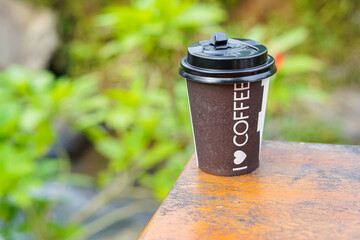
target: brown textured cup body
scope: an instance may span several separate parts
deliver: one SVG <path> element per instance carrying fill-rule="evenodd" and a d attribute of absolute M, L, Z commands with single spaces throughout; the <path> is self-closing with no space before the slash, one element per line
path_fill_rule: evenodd
<path fill-rule="evenodd" d="M 259 160 L 266 105 L 267 95 L 269 83 L 269 78 L 258 81 L 249 83 L 221 84 L 210 84 L 202 83 L 186 80 L 191 116 L 197 162 L 200 169 L 207 173 L 220 176 L 234 176 L 248 173 L 256 169 L 259 165 Z"/>

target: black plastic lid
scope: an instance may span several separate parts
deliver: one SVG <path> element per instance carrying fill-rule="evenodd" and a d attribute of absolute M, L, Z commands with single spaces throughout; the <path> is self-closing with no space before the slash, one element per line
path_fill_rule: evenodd
<path fill-rule="evenodd" d="M 222 84 L 244 82 L 251 82 L 258 81 L 271 76 L 277 71 L 273 57 L 268 55 L 266 47 L 259 43 L 253 40 L 232 38 L 228 39 L 225 33 L 213 33 L 210 40 L 201 41 L 190 45 L 188 48 L 188 56 L 181 59 L 181 67 L 179 71 L 180 75 L 189 80 L 199 82 L 214 84 Z"/>

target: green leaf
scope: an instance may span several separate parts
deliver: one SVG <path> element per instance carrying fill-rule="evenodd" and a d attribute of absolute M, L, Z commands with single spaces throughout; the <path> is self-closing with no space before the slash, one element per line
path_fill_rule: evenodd
<path fill-rule="evenodd" d="M 257 25 L 253 27 L 246 33 L 246 37 L 244 38 L 251 39 L 252 39 L 259 42 L 263 42 L 264 36 L 265 38 L 265 33 L 266 29 L 265 27 L 260 25 Z"/>
<path fill-rule="evenodd" d="M 313 72 L 319 72 L 323 71 L 325 66 L 323 62 L 313 57 L 306 55 L 293 55 L 291 56 L 286 56 L 282 64 L 280 71 L 285 75 L 297 74 L 304 73 L 312 71 Z"/>
<path fill-rule="evenodd" d="M 314 88 L 310 88 L 307 86 L 303 86 L 298 86 L 295 88 L 294 89 L 293 93 L 295 97 L 301 100 L 311 101 L 314 102 L 318 103 L 325 104 L 328 102 L 329 96 L 324 90 Z"/>
<path fill-rule="evenodd" d="M 120 89 L 110 89 L 106 91 L 106 95 L 111 98 L 117 100 L 121 103 L 131 106 L 135 106 L 139 104 L 140 100 L 140 96 L 136 93 Z"/>
<path fill-rule="evenodd" d="M 96 142 L 96 146 L 97 150 L 99 150 L 100 153 L 106 156 L 111 160 L 116 161 L 120 161 L 124 159 L 125 155 L 124 149 L 123 148 L 123 144 L 118 140 L 114 138 L 102 138 L 104 139 L 100 139 Z"/>
<path fill-rule="evenodd" d="M 35 92 L 46 92 L 50 91 L 52 87 L 55 80 L 54 76 L 49 72 L 48 72 L 42 71 L 44 72 L 40 72 L 34 76 L 30 83 L 32 91 Z"/>
<path fill-rule="evenodd" d="M 20 120 L 19 126 L 21 130 L 28 132 L 34 131 L 41 121 L 43 121 L 46 116 L 44 112 L 45 111 L 43 111 L 39 109 L 26 109 L 22 116 Z"/>
<path fill-rule="evenodd" d="M 275 38 L 269 43 L 268 48 L 271 49 L 271 52 L 276 54 L 280 52 L 283 53 L 287 51 L 292 48 L 301 44 L 307 39 L 308 33 L 307 29 L 303 27 L 301 27 L 288 31 L 281 35 Z"/>
<path fill-rule="evenodd" d="M 171 23 L 174 26 L 182 28 L 186 27 L 190 27 L 194 28 L 202 26 L 210 25 L 216 23 L 218 23 L 225 20 L 226 14 L 220 7 L 203 3 L 195 3 L 186 8 L 182 13 L 175 17 Z"/>
<path fill-rule="evenodd" d="M 7 136 L 12 136 L 16 130 L 17 125 L 20 117 L 21 115 L 21 107 L 20 105 L 13 102 L 11 103 L 0 104 L 0 138 Z"/>
<path fill-rule="evenodd" d="M 161 142 L 157 144 L 151 148 L 151 149 L 146 152 L 145 156 L 141 159 L 140 166 L 145 169 L 148 169 L 154 166 L 160 162 L 165 160 L 180 149 L 178 144 L 174 142 Z"/>

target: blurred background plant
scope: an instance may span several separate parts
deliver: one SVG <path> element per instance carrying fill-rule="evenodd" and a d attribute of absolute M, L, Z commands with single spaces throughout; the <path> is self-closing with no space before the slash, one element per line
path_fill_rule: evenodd
<path fill-rule="evenodd" d="M 268 139 L 354 144 L 360 144 L 359 119 L 359 61 L 360 9 L 356 1 L 319 1 L 315 3 L 305 0 L 284 3 L 280 0 L 262 1 L 211 1 L 141 0 L 136 1 L 64 0 L 27 0 L 19 3 L 30 9 L 50 9 L 57 21 L 58 47 L 52 55 L 46 70 L 36 71 L 13 65 L 20 62 L 9 62 L 0 75 L 0 197 L 0 239 L 69 239 L 136 238 L 157 206 L 152 199 L 162 200 L 170 189 L 193 151 L 191 130 L 185 85 L 178 73 L 179 61 L 186 53 L 186 47 L 193 42 L 209 38 L 211 32 L 225 31 L 231 37 L 242 37 L 254 39 L 265 44 L 275 58 L 279 72 L 271 81 L 264 137 Z M 59 122 L 73 134 L 87 139 L 89 146 L 80 147 L 64 135 L 65 131 Z M 145 220 L 134 228 L 125 224 L 127 220 L 145 212 Z M 74 157 L 67 145 L 76 147 L 79 153 Z M 83 202 L 74 204 L 79 195 L 85 196 Z M 130 228 L 132 233 L 118 233 Z M 0 5 L 6 6 L 6 0 L 1 0 Z M 120 223 L 114 232 L 111 227 Z M 93 194 L 86 195 L 89 188 Z"/>

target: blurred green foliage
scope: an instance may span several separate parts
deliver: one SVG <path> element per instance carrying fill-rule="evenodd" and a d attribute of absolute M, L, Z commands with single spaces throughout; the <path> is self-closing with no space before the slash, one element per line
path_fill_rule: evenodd
<path fill-rule="evenodd" d="M 191 130 L 188 121 L 188 110 L 185 85 L 176 83 L 174 101 L 166 91 L 160 89 L 155 92 L 146 90 L 142 79 L 135 79 L 127 89 L 101 89 L 97 75 L 89 75 L 73 80 L 64 78 L 56 79 L 48 72 L 31 72 L 20 67 L 12 67 L 0 74 L 1 99 L 0 158 L 0 179 L 3 184 L 0 187 L 1 206 L 0 211 L 0 227 L 2 236 L 9 240 L 24 236 L 35 239 L 65 239 L 76 233 L 77 238 L 81 235 L 78 222 L 63 226 L 50 218 L 49 212 L 54 204 L 59 204 L 58 200 L 37 194 L 46 181 L 59 181 L 65 184 L 79 184 L 77 175 L 69 172 L 69 160 L 64 149 L 57 149 L 59 159 L 48 159 L 44 158 L 51 145 L 58 140 L 54 124 L 59 117 L 74 129 L 86 133 L 95 145 L 96 149 L 110 160 L 108 169 L 99 175 L 98 183 L 101 188 L 110 184 L 114 178 L 123 174 L 132 175 L 127 187 L 133 187 L 136 181 L 154 190 L 155 195 L 160 199 L 167 194 L 184 163 L 193 151 L 191 144 Z M 146 172 L 162 165 L 165 167 L 151 175 Z M 44 224 L 44 229 L 38 226 Z"/>
<path fill-rule="evenodd" d="M 45 198 L 37 192 L 49 181 L 59 181 L 65 184 L 79 184 L 79 180 L 85 178 L 69 172 L 69 159 L 64 149 L 57 149 L 58 160 L 44 159 L 45 154 L 58 139 L 54 125 L 58 118 L 66 122 L 71 128 L 87 135 L 94 145 L 95 149 L 109 160 L 108 168 L 97 175 L 95 182 L 101 192 L 117 192 L 119 178 L 125 185 L 122 191 L 126 193 L 128 189 L 147 187 L 160 200 L 164 198 L 193 151 L 191 130 L 185 85 L 177 73 L 180 59 L 186 54 L 186 46 L 195 41 L 209 38 L 211 32 L 226 31 L 229 37 L 247 37 L 264 43 L 276 60 L 279 73 L 271 80 L 264 138 L 300 141 L 329 142 L 341 142 L 340 131 L 334 124 L 309 115 L 302 103 L 325 104 L 330 97 L 324 89 L 339 85 L 340 80 L 330 76 L 333 64 L 349 60 L 354 44 L 345 45 L 347 41 L 357 41 L 357 3 L 349 0 L 343 1 L 337 9 L 335 0 L 315 2 L 298 0 L 291 4 L 297 16 L 289 15 L 287 24 L 275 11 L 269 11 L 266 23 L 249 26 L 233 21 L 222 25 L 229 17 L 225 10 L 236 7 L 236 1 L 152 0 L 113 1 L 85 0 L 30 0 L 38 6 L 52 8 L 58 17 L 61 43 L 52 61 L 49 72 L 32 72 L 19 67 L 13 67 L 0 73 L 0 214 L 0 239 L 77 239 L 86 237 L 80 226 L 92 213 L 86 206 L 66 223 L 55 221 L 51 214 L 52 206 L 62 203 L 57 199 Z M 105 199 L 104 204 L 120 194 Z M 333 32 L 329 25 L 336 26 L 337 30 Z M 356 29 L 348 35 L 349 29 Z M 341 84 L 355 82 L 350 80 Z M 344 27 L 344 21 L 350 23 Z"/>
<path fill-rule="evenodd" d="M 91 116 L 96 109 L 94 98 L 94 88 L 88 86 L 92 84 L 89 79 L 73 82 L 67 79 L 60 79 L 56 82 L 53 75 L 47 72 L 34 73 L 19 67 L 12 67 L 0 74 L 0 122 L 0 179 L 1 183 L 0 190 L 0 222 L 1 236 L 5 239 L 62 239 L 66 238 L 79 228 L 76 224 L 61 225 L 48 216 L 50 209 L 57 199 L 50 199 L 37 192 L 44 185 L 45 181 L 59 181 L 67 178 L 69 166 L 66 160 L 66 154 L 60 154 L 57 160 L 44 158 L 49 148 L 56 140 L 56 132 L 53 124 L 58 115 L 71 122 L 79 122 L 79 115 L 85 117 L 88 112 Z"/>
<path fill-rule="evenodd" d="M 326 64 L 324 71 L 318 74 L 317 77 L 322 89 L 327 90 L 331 90 L 340 86 L 344 86 L 349 85 L 353 86 L 360 83 L 358 76 L 360 72 L 358 67 L 359 61 L 357 56 L 360 54 L 360 49 L 357 47 L 360 43 L 360 1 L 346 0 L 340 2 L 335 0 L 321 0 L 316 2 L 308 0 L 296 0 L 281 12 L 271 11 L 267 16 L 267 26 L 277 26 L 271 29 L 274 35 L 280 34 L 291 29 L 295 26 L 302 26 L 306 28 L 308 32 L 306 41 L 302 44 L 294 48 L 291 52 L 296 52 L 315 56 Z M 312 79 L 300 78 L 296 78 L 296 82 L 300 80 L 309 82 L 316 81 L 312 75 Z"/>
<path fill-rule="evenodd" d="M 66 122 L 74 129 L 87 135 L 97 150 L 109 160 L 109 167 L 98 175 L 97 184 L 101 190 L 114 185 L 118 179 L 127 179 L 126 188 L 132 188 L 139 185 L 152 189 L 155 197 L 162 199 L 170 189 L 186 161 L 193 151 L 185 84 L 169 77 L 169 71 L 177 72 L 177 63 L 168 60 L 179 58 L 183 51 L 183 44 L 201 30 L 219 28 L 217 23 L 225 18 L 225 13 L 215 4 L 198 3 L 193 1 L 132 1 L 131 4 L 108 6 L 104 7 L 99 14 L 89 20 L 80 15 L 78 26 L 83 26 L 91 22 L 92 26 L 90 31 L 84 31 L 89 37 L 77 38 L 67 42 L 68 33 L 63 34 L 63 41 L 68 43 L 65 50 L 70 65 L 62 66 L 68 76 L 57 79 L 48 72 L 33 73 L 19 67 L 13 67 L 3 72 L 0 77 L 2 109 L 0 136 L 3 140 L 0 151 L 3 156 L 0 162 L 4 167 L 0 169 L 1 180 L 10 184 L 0 188 L 2 211 L 0 226 L 2 237 L 12 239 L 23 237 L 27 239 L 75 239 L 82 238 L 82 233 L 79 227 L 83 220 L 83 210 L 68 224 L 57 222 L 49 214 L 54 204 L 59 204 L 58 199 L 43 199 L 36 193 L 47 181 L 62 181 L 67 184 L 66 179 L 74 179 L 74 174 L 69 172 L 69 160 L 64 149 L 57 149 L 59 159 L 51 160 L 43 158 L 51 145 L 58 140 L 54 125 L 58 118 Z M 74 6 L 70 1 L 68 6 L 62 6 L 57 9 L 60 13 Z M 44 5 L 57 6 L 58 2 L 45 0 Z M 79 30 L 70 28 L 71 37 L 75 37 Z M 68 14 L 79 17 L 73 8 Z M 63 71 L 54 71 L 58 74 Z"/>

